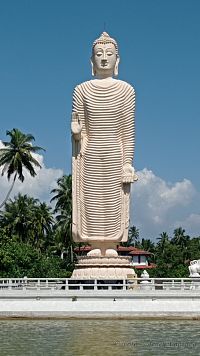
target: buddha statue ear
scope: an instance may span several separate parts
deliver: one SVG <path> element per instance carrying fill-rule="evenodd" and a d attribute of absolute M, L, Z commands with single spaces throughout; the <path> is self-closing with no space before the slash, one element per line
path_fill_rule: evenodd
<path fill-rule="evenodd" d="M 96 74 L 96 72 L 94 68 L 94 65 L 92 57 L 91 58 L 90 62 L 91 61 L 92 72 L 92 76 L 95 76 Z"/>
<path fill-rule="evenodd" d="M 114 73 L 113 73 L 116 78 L 118 75 L 118 68 L 120 60 L 120 58 L 117 54 L 117 57 L 114 69 Z"/>

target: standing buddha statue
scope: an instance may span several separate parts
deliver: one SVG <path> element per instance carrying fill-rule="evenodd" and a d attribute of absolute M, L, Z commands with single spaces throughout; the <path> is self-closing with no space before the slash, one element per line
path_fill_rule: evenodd
<path fill-rule="evenodd" d="M 137 180 L 132 163 L 134 151 L 134 127 L 135 93 L 133 87 L 124 81 L 112 78 L 118 76 L 119 55 L 117 42 L 104 31 L 101 36 L 93 43 L 91 60 L 93 79 L 76 86 L 74 90 L 73 97 L 72 124 L 71 122 L 73 148 L 72 159 L 72 187 L 73 205 L 72 232 L 74 241 L 90 243 L 95 250 L 98 248 L 101 256 L 106 256 L 111 249 L 116 250 L 116 245 L 123 241 L 127 241 L 129 222 L 129 210 L 130 184 Z"/>

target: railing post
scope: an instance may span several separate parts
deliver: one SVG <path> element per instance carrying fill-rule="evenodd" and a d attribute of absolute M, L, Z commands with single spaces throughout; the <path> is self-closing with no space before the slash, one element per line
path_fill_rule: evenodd
<path fill-rule="evenodd" d="M 127 280 L 123 279 L 123 288 L 121 289 L 126 290 L 126 281 Z"/>
<path fill-rule="evenodd" d="M 152 288 L 152 290 L 155 290 L 155 279 L 153 277 L 151 280 Z"/>
<path fill-rule="evenodd" d="M 108 290 L 112 290 L 112 285 L 108 285 Z"/>
<path fill-rule="evenodd" d="M 40 290 L 40 279 L 38 279 L 37 282 L 37 290 Z"/>
<path fill-rule="evenodd" d="M 11 290 L 12 288 L 12 281 L 13 280 L 9 279 L 8 284 L 8 289 Z"/>
<path fill-rule="evenodd" d="M 97 279 L 95 279 L 94 282 L 94 290 L 97 291 Z"/>
<path fill-rule="evenodd" d="M 174 278 L 172 281 L 172 288 L 174 288 Z"/>
<path fill-rule="evenodd" d="M 185 288 L 185 284 L 183 279 L 181 279 L 181 290 L 184 290 Z"/>
<path fill-rule="evenodd" d="M 25 275 L 24 280 L 22 283 L 22 289 L 25 290 L 26 290 L 27 284 L 27 278 Z"/>
<path fill-rule="evenodd" d="M 70 289 L 68 287 L 68 279 L 66 279 L 65 282 L 66 286 L 65 284 L 65 290 L 66 290 Z"/>

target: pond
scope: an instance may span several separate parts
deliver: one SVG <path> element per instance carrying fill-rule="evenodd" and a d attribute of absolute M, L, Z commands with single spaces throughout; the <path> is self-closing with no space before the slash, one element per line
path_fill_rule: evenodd
<path fill-rule="evenodd" d="M 165 355 L 199 355 L 200 345 L 200 321 L 175 321 L 121 320 L 54 320 L 1 320 L 0 337 L 0 356 L 25 356 L 32 355 L 37 356 L 42 355 L 53 356 L 109 356 L 140 355 L 144 356 Z"/>

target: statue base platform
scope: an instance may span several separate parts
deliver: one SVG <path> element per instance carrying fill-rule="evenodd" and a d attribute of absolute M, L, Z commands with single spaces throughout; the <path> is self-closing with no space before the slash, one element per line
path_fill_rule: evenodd
<path fill-rule="evenodd" d="M 112 280 L 121 279 L 125 279 L 137 277 L 133 268 L 130 263 L 130 257 L 124 256 L 109 257 L 89 256 L 83 256 L 78 258 L 78 264 L 76 264 L 75 269 L 71 277 L 73 279 L 105 279 Z"/>

